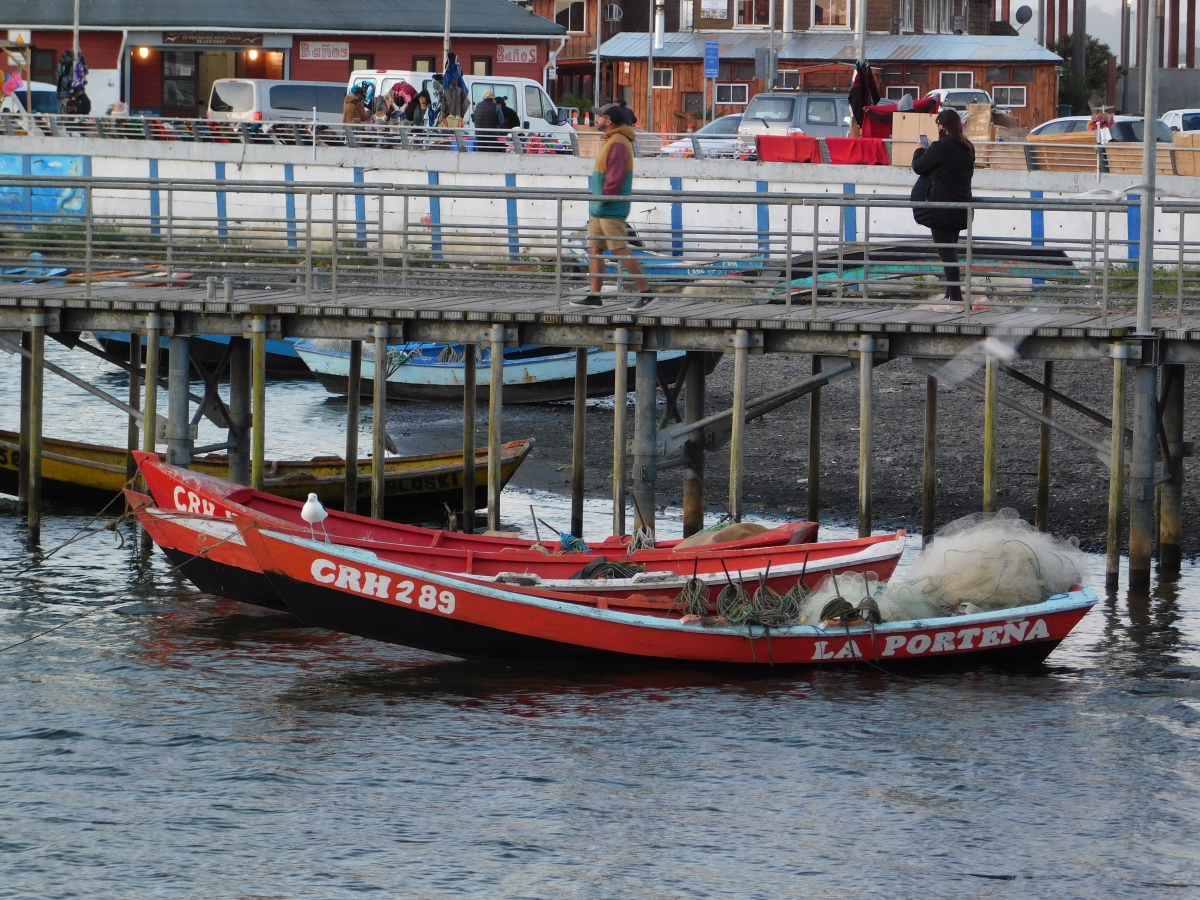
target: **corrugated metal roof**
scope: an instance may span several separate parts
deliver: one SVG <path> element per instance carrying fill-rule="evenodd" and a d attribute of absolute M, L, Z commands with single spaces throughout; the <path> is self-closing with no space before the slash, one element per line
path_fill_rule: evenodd
<path fill-rule="evenodd" d="M 81 0 L 81 25 L 86 28 L 243 31 L 247 30 L 274 33 L 302 32 L 338 35 L 355 33 L 376 34 L 442 34 L 445 5 L 441 0 L 281 0 L 256 0 L 228 3 L 198 3 L 193 0 Z M 451 30 L 454 35 L 500 35 L 518 37 L 565 36 L 565 28 L 507 0 L 453 0 L 451 7 Z M 74 0 L 6 0 L 3 5 L 7 27 L 72 28 Z"/>
<path fill-rule="evenodd" d="M 874 64 L 894 60 L 961 63 L 1028 62 L 1061 63 L 1060 57 L 1027 38 L 1007 36 L 977 35 L 867 35 L 867 53 Z M 762 32 L 735 31 L 667 33 L 663 48 L 654 50 L 655 59 L 703 59 L 705 41 L 719 41 L 721 59 L 753 60 L 756 49 L 768 47 L 769 36 Z M 856 39 L 852 33 L 798 33 L 790 36 L 776 35 L 776 47 L 780 59 L 786 60 L 855 62 L 857 55 Z M 603 44 L 599 50 L 603 58 L 640 59 L 647 57 L 649 34 L 624 31 Z"/>

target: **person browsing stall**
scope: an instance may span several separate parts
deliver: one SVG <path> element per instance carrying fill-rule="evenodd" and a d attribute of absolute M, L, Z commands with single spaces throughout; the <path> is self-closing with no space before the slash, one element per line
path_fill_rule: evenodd
<path fill-rule="evenodd" d="M 587 231 L 588 235 L 590 290 L 586 297 L 571 301 L 571 306 L 597 308 L 604 304 L 600 295 L 603 284 L 605 265 L 604 250 L 608 249 L 634 278 L 640 296 L 630 308 L 636 310 L 647 306 L 655 300 L 642 267 L 629 251 L 627 219 L 631 205 L 628 198 L 632 195 L 635 132 L 627 122 L 622 108 L 616 104 L 607 104 L 598 111 L 595 117 L 596 127 L 604 136 L 590 180 L 592 199 Z"/>

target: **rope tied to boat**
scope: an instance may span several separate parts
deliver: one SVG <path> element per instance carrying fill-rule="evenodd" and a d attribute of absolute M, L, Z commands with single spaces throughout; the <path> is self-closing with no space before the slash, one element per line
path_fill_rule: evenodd
<path fill-rule="evenodd" d="M 627 548 L 627 554 L 631 554 L 643 549 L 655 549 L 655 538 L 653 529 L 648 526 L 644 526 L 636 530 Z"/>

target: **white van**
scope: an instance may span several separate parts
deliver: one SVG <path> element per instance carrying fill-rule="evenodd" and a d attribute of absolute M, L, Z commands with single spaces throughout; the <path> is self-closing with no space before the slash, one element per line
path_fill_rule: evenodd
<path fill-rule="evenodd" d="M 501 76 L 481 76 L 465 75 L 464 79 L 469 91 L 472 108 L 482 99 L 485 92 L 491 90 L 497 98 L 504 97 L 508 107 L 519 113 L 522 129 L 543 133 L 567 135 L 572 132 L 568 112 L 557 108 L 537 81 L 525 78 Z M 405 81 L 418 91 L 427 90 L 436 105 L 440 96 L 441 84 L 432 73 L 397 70 L 356 70 L 351 73 L 346 92 L 361 84 L 367 89 L 367 101 L 370 106 L 379 91 L 390 91 L 397 82 Z M 471 112 L 467 112 L 466 125 L 471 126 Z"/>
<path fill-rule="evenodd" d="M 217 121 L 311 121 L 316 107 L 318 122 L 341 123 L 346 90 L 340 83 L 225 78 L 214 81 L 208 101 L 207 119 Z"/>
<path fill-rule="evenodd" d="M 56 86 L 52 84 L 34 81 L 30 83 L 32 94 L 33 113 L 57 115 L 61 111 Z M 11 114 L 22 114 L 26 112 L 25 105 L 27 97 L 27 90 L 23 85 L 19 90 L 8 96 L 4 96 L 0 102 L 0 113 Z"/>

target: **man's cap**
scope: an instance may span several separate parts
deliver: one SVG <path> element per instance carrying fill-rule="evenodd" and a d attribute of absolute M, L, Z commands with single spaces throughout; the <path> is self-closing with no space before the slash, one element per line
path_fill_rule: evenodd
<path fill-rule="evenodd" d="M 351 90 L 351 94 L 359 96 L 365 96 L 365 88 L 361 85 L 357 85 Z"/>
<path fill-rule="evenodd" d="M 608 118 L 614 122 L 619 124 L 624 122 L 624 114 L 621 106 L 615 103 L 611 103 L 603 106 L 598 110 L 596 114 Z"/>
<path fill-rule="evenodd" d="M 483 95 L 483 99 L 494 99 L 496 94 L 491 90 L 486 90 Z"/>

